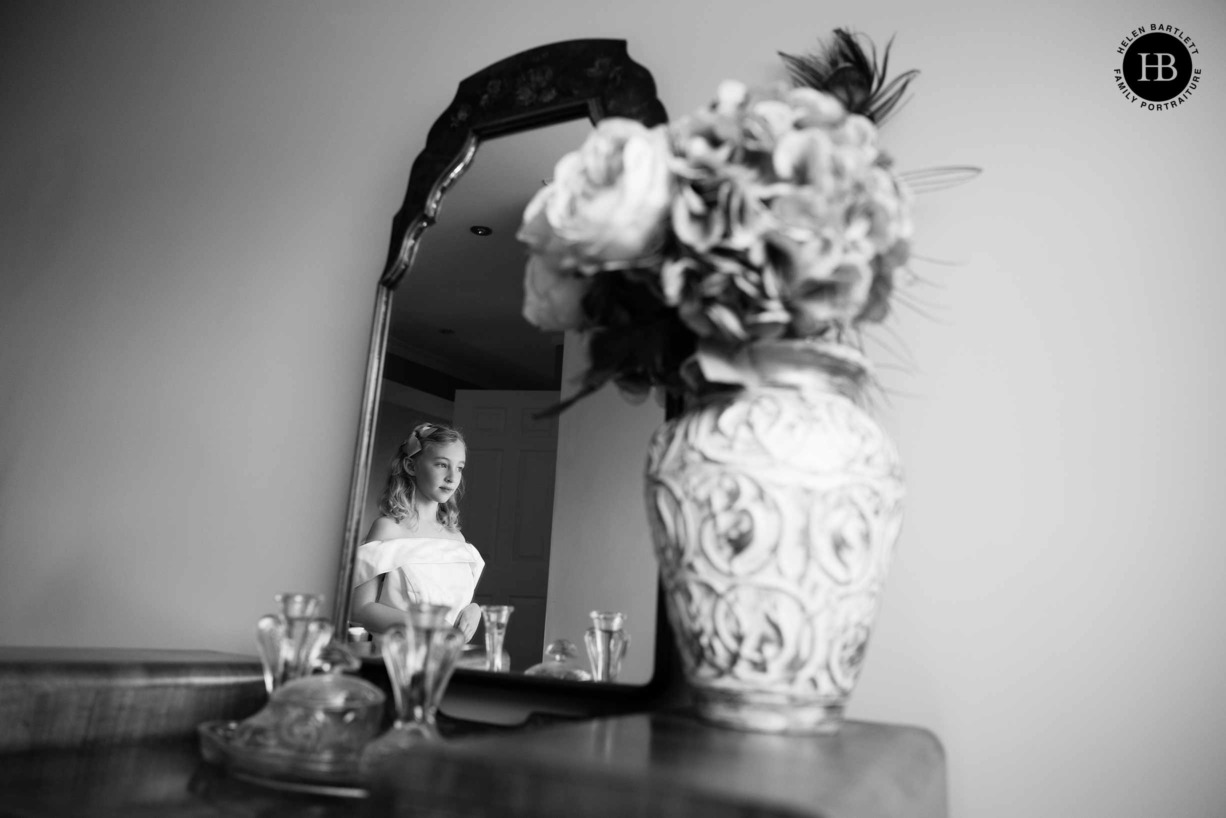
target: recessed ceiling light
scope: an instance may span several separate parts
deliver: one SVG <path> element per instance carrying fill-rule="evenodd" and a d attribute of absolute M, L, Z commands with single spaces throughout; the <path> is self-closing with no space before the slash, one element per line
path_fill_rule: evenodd
<path fill-rule="evenodd" d="M 470 231 L 476 235 L 483 237 L 491 235 L 493 231 L 490 227 L 483 225 L 474 225 L 470 227 Z"/>

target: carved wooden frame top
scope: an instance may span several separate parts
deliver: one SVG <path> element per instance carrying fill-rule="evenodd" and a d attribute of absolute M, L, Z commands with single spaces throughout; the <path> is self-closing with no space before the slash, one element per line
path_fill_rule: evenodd
<path fill-rule="evenodd" d="M 387 261 L 378 283 L 348 507 L 334 598 L 333 620 L 339 634 L 347 628 L 355 553 L 360 544 L 362 515 L 367 492 L 393 292 L 411 268 L 423 234 L 435 221 L 442 198 L 471 165 L 480 142 L 487 139 L 583 118 L 596 122 L 611 115 L 635 119 L 650 127 L 668 120 L 650 72 L 629 57 L 624 40 L 584 39 L 559 42 L 527 50 L 486 67 L 461 82 L 453 100 L 430 129 L 425 147 L 413 162 L 403 205 L 394 217 Z M 667 647 L 657 644 L 657 677 L 661 666 L 671 663 L 671 656 L 660 653 Z"/>
<path fill-rule="evenodd" d="M 425 147 L 414 161 L 404 202 L 394 220 L 387 264 L 381 283 L 394 287 L 410 267 L 423 231 L 434 223 L 441 199 L 470 165 L 480 140 L 587 117 L 594 123 L 608 116 L 636 119 L 649 127 L 667 121 L 663 104 L 657 99 L 654 80 L 648 70 L 630 59 L 623 40 L 587 39 L 560 42 L 531 49 L 491 65 L 462 81 L 452 102 L 431 128 Z"/>

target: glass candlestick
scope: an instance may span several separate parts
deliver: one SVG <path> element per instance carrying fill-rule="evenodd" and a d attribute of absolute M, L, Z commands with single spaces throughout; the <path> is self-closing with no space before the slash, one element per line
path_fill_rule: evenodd
<path fill-rule="evenodd" d="M 285 683 L 311 674 L 322 649 L 330 642 L 333 632 L 333 625 L 330 620 L 319 616 L 325 598 L 321 595 L 297 592 L 284 592 L 276 595 L 275 599 L 281 606 L 281 612 L 262 616 L 256 625 L 257 647 L 263 667 L 266 690 L 270 696 Z"/>
<path fill-rule="evenodd" d="M 503 655 L 503 644 L 508 621 L 515 607 L 508 605 L 481 605 L 483 619 L 487 660 L 486 669 L 492 672 L 503 672 L 510 669 L 504 664 Z"/>
<path fill-rule="evenodd" d="M 623 660 L 630 643 L 630 637 L 624 630 L 626 615 L 619 612 L 592 611 L 590 615 L 592 624 L 585 633 L 585 641 L 589 657 L 593 680 L 599 682 L 613 682 L 617 680 Z"/>
<path fill-rule="evenodd" d="M 420 741 L 435 741 L 441 739 L 436 722 L 437 709 L 465 642 L 463 633 L 449 624 L 447 605 L 412 605 L 407 613 L 408 627 L 394 627 L 378 638 L 381 653 L 388 672 L 396 709 L 396 719 L 391 729 L 366 747 L 362 754 L 361 767 L 365 774 L 372 774 L 402 750 Z"/>

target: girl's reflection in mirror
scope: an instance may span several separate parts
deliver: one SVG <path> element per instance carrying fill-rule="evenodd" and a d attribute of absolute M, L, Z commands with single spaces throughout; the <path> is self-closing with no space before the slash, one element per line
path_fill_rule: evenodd
<path fill-rule="evenodd" d="M 466 541 L 460 527 L 459 500 L 463 492 L 466 445 L 459 431 L 445 423 L 421 423 L 400 446 L 392 462 L 379 507 L 379 515 L 357 552 L 350 620 L 376 634 L 394 626 L 407 625 L 406 614 L 409 604 L 424 603 L 448 605 L 450 620 L 471 640 L 481 618 L 480 608 L 471 600 L 485 563 L 476 548 Z"/>

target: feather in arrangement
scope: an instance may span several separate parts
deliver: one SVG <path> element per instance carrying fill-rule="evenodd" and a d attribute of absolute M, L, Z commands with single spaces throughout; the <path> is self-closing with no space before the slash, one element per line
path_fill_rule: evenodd
<path fill-rule="evenodd" d="M 835 29 L 833 42 L 808 55 L 792 55 L 779 52 L 795 85 L 811 87 L 838 98 L 849 112 L 865 116 L 878 125 L 882 124 L 898 105 L 912 80 L 919 75 L 919 70 L 909 70 L 887 81 L 889 56 L 892 40 L 887 44 L 878 63 L 876 46 L 869 41 L 871 53 L 866 53 L 859 43 L 857 36 L 844 29 Z"/>
<path fill-rule="evenodd" d="M 841 29 L 834 29 L 832 42 L 811 54 L 799 56 L 778 52 L 787 67 L 794 84 L 799 87 L 811 87 L 837 97 L 849 112 L 865 116 L 879 126 L 892 115 L 901 102 L 910 84 L 921 73 L 915 69 L 909 70 L 892 79 L 887 79 L 893 37 L 885 46 L 879 63 L 876 47 L 869 38 Z M 950 188 L 971 180 L 981 173 L 981 169 L 973 166 L 944 166 L 899 172 L 897 176 L 915 193 L 928 193 Z M 868 40 L 870 50 L 867 54 L 860 43 L 861 39 Z"/>
<path fill-rule="evenodd" d="M 807 55 L 792 55 L 778 51 L 796 87 L 810 87 L 837 97 L 849 112 L 865 116 L 879 126 L 896 111 L 911 83 L 919 74 L 919 70 L 911 69 L 888 80 L 889 59 L 893 38 L 886 44 L 879 63 L 876 47 L 869 38 L 841 29 L 834 29 L 832 42 Z M 950 188 L 971 180 L 981 173 L 981 169 L 973 166 L 943 166 L 896 173 L 914 193 L 928 193 Z M 868 54 L 860 44 L 861 38 L 869 42 Z"/>

